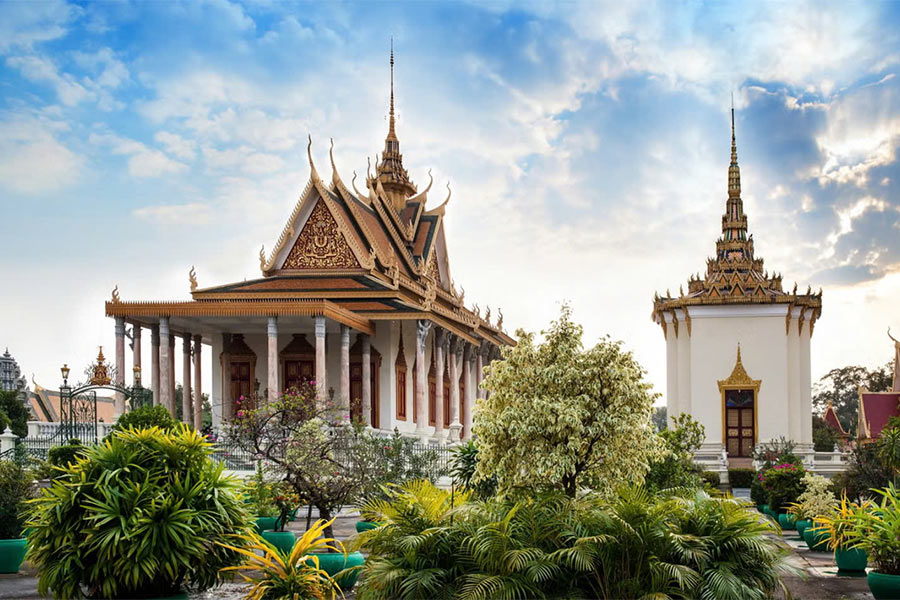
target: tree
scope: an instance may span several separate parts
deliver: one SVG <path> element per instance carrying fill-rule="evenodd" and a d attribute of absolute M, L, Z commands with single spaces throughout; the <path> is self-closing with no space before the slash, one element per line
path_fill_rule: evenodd
<path fill-rule="evenodd" d="M 201 430 L 204 430 L 212 424 L 211 406 L 209 402 L 209 397 L 206 392 L 201 395 L 202 403 L 202 423 Z M 175 399 L 175 407 L 176 411 L 175 418 L 178 421 L 183 421 L 183 406 L 182 402 L 183 394 L 183 387 L 181 383 L 176 384 Z M 190 422 L 193 423 L 193 417 L 191 417 Z M 197 396 L 193 392 L 192 396 Z"/>
<path fill-rule="evenodd" d="M 814 450 L 817 452 L 832 452 L 839 439 L 837 433 L 823 418 L 817 415 L 813 415 L 812 419 L 812 423 Z"/>
<path fill-rule="evenodd" d="M 500 489 L 547 487 L 561 489 L 571 498 L 580 487 L 589 487 L 607 493 L 620 484 L 642 482 L 652 460 L 663 451 L 651 421 L 655 396 L 644 378 L 645 372 L 630 353 L 623 350 L 621 343 L 604 338 L 592 348 L 585 351 L 582 342 L 583 328 L 572 321 L 570 307 L 563 305 L 559 318 L 543 334 L 545 342 L 535 345 L 534 334 L 518 330 L 518 345 L 502 349 L 502 360 L 493 362 L 487 369 L 483 385 L 490 395 L 476 405 L 474 432 L 480 448 L 475 480 L 485 480 L 496 474 Z"/>
<path fill-rule="evenodd" d="M 665 445 L 665 453 L 652 462 L 645 481 L 646 487 L 652 491 L 678 487 L 698 487 L 702 485 L 701 470 L 694 462 L 694 453 L 702 444 L 705 438 L 705 427 L 688 414 L 682 413 L 673 419 L 672 427 L 661 432 L 660 437 Z"/>
<path fill-rule="evenodd" d="M 28 431 L 27 424 L 29 416 L 29 412 L 27 406 L 22 400 L 22 396 L 19 391 L 12 390 L 7 391 L 0 391 L 0 412 L 4 413 L 9 422 L 9 427 L 16 436 L 23 438 L 27 436 Z"/>
<path fill-rule="evenodd" d="M 890 391 L 892 383 L 892 362 L 871 370 L 861 366 L 848 366 L 830 370 L 814 387 L 813 404 L 815 413 L 823 416 L 829 400 L 845 431 L 855 436 L 857 425 L 858 401 L 858 388 L 863 385 L 870 391 L 877 392 Z"/>

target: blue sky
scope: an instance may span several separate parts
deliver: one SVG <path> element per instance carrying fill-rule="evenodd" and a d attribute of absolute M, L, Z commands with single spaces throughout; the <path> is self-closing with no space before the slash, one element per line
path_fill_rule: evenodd
<path fill-rule="evenodd" d="M 217 2 L 0 2 L 0 200 L 7 251 L 0 272 L 6 292 L 0 340 L 42 384 L 55 385 L 59 363 L 85 364 L 98 344 L 112 345 L 113 328 L 101 305 L 117 284 L 124 299 L 188 298 L 187 270 L 195 264 L 201 286 L 258 276 L 258 249 L 273 244 L 309 175 L 304 142 L 311 133 L 319 172 L 328 173 L 328 139 L 334 138 L 336 164 L 347 182 L 382 148 L 386 127 L 390 36 L 397 52 L 398 132 L 410 176 L 422 186 L 432 168 L 437 188 L 452 183 L 447 225 L 453 275 L 472 303 L 503 307 L 507 326 L 539 330 L 557 313 L 559 301 L 570 300 L 590 340 L 608 333 L 633 348 L 660 392 L 665 388 L 663 333 L 649 320 L 653 291 L 676 290 L 712 254 L 726 197 L 730 96 L 734 94 L 745 206 L 758 253 L 786 282 L 825 288 L 824 312 L 813 339 L 813 378 L 844 363 L 881 364 L 891 358 L 885 327 L 900 329 L 900 209 L 897 147 L 900 140 L 900 3 L 446 3 Z"/>

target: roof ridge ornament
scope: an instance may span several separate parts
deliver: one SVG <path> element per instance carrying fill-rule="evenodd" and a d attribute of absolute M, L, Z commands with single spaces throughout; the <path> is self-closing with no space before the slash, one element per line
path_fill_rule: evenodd
<path fill-rule="evenodd" d="M 308 148 L 307 146 L 308 159 L 311 171 L 310 176 L 311 180 L 315 182 L 321 181 L 314 164 L 311 152 L 311 148 L 312 144 L 311 134 L 308 134 Z"/>
<path fill-rule="evenodd" d="M 113 303 L 117 303 L 121 302 L 118 290 L 118 285 L 116 285 L 112 291 L 112 301 Z"/>
<path fill-rule="evenodd" d="M 190 292 L 194 292 L 197 288 L 198 284 L 196 276 L 196 272 L 194 266 L 192 265 L 189 271 Z"/>

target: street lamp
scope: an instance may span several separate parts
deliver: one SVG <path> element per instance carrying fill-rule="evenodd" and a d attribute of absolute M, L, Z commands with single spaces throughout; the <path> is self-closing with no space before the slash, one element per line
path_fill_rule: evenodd
<path fill-rule="evenodd" d="M 61 368 L 61 372 L 63 380 L 63 386 L 67 387 L 67 380 L 70 373 L 70 369 L 68 368 L 67 364 L 64 364 Z"/>
<path fill-rule="evenodd" d="M 137 365 L 133 367 L 133 387 L 141 387 L 141 367 Z"/>

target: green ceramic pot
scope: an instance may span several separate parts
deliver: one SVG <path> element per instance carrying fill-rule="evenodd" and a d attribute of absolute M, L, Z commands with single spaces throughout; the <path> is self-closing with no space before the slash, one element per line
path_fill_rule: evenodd
<path fill-rule="evenodd" d="M 343 553 L 315 553 L 319 560 L 319 567 L 333 577 L 336 574 L 344 569 L 363 565 L 365 560 L 362 554 L 357 551 L 345 556 Z M 336 582 L 344 593 L 348 592 L 354 586 L 360 575 L 360 569 L 336 579 Z"/>
<path fill-rule="evenodd" d="M 834 552 L 836 565 L 840 571 L 865 571 L 867 564 L 868 555 L 862 548 L 839 548 Z"/>
<path fill-rule="evenodd" d="M 376 522 L 362 521 L 358 521 L 355 526 L 358 533 L 362 533 L 376 528 L 380 525 Z"/>
<path fill-rule="evenodd" d="M 870 571 L 867 576 L 867 582 L 873 595 L 876 600 L 896 600 L 900 599 L 900 575 L 890 575 L 881 573 L 874 571 Z"/>
<path fill-rule="evenodd" d="M 277 521 L 277 517 L 258 517 L 256 520 L 256 528 L 258 533 L 268 530 L 274 530 L 276 526 Z"/>
<path fill-rule="evenodd" d="M 797 520 L 795 524 L 796 529 L 802 540 L 804 533 L 804 531 L 812 525 L 812 522 L 809 520 Z"/>
<path fill-rule="evenodd" d="M 293 532 L 289 531 L 263 531 L 261 534 L 264 539 L 274 546 L 281 552 L 286 555 L 289 555 L 295 543 L 295 536 Z"/>
<path fill-rule="evenodd" d="M 796 517 L 794 515 L 787 513 L 782 513 L 778 515 L 778 520 L 779 524 L 783 530 L 796 530 L 795 521 Z"/>
<path fill-rule="evenodd" d="M 755 506 L 757 507 L 758 512 L 765 514 L 766 510 L 769 506 L 765 504 L 759 504 Z"/>
<path fill-rule="evenodd" d="M 27 538 L 19 538 L 17 539 L 4 539 L 0 540 L 0 573 L 9 574 L 18 572 L 22 564 L 27 548 Z"/>
<path fill-rule="evenodd" d="M 828 552 L 829 550 L 827 544 L 829 537 L 827 533 L 823 532 L 815 531 L 811 528 L 807 528 L 804 532 L 804 539 L 810 550 L 821 552 Z"/>

